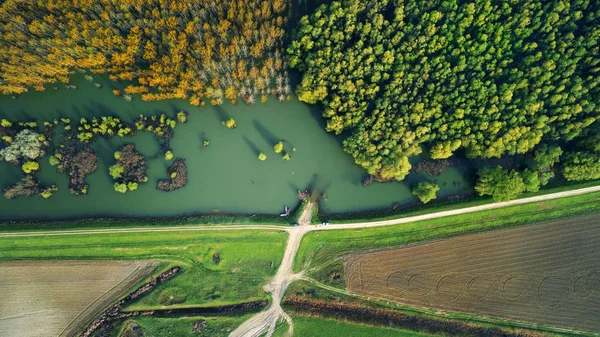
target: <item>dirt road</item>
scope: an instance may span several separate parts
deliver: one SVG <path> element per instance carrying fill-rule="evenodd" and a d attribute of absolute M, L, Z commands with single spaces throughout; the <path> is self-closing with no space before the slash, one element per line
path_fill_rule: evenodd
<path fill-rule="evenodd" d="M 310 224 L 312 213 L 313 203 L 309 203 L 304 210 L 300 217 L 298 222 L 300 226 L 294 227 L 288 230 L 289 235 L 283 259 L 276 274 L 269 284 L 264 287 L 265 291 L 271 293 L 272 299 L 271 306 L 266 310 L 253 317 L 245 322 L 229 335 L 232 337 L 256 337 L 264 335 L 270 337 L 275 329 L 278 320 L 283 317 L 289 324 L 288 336 L 293 335 L 293 324 L 290 318 L 282 309 L 280 305 L 288 285 L 295 280 L 300 278 L 300 274 L 294 274 L 292 270 L 295 257 L 304 234 L 313 228 Z"/>
<path fill-rule="evenodd" d="M 364 228 L 384 226 L 395 225 L 433 219 L 488 210 L 543 201 L 579 195 L 600 191 L 600 185 L 591 187 L 543 195 L 532 197 L 513 200 L 505 202 L 492 203 L 483 205 L 433 213 L 403 218 L 381 221 L 365 222 L 344 224 L 325 226 L 318 226 L 312 230 L 328 230 L 343 229 Z"/>

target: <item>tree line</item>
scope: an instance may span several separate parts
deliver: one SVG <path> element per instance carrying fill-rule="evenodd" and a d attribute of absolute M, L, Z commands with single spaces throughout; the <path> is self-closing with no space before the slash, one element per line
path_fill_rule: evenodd
<path fill-rule="evenodd" d="M 287 2 L 283 0 L 256 1 L 236 0 L 125 0 L 121 1 L 103 0 L 82 0 L 36 1 L 6 0 L 0 7 L 0 93 L 16 95 L 26 92 L 31 88 L 43 91 L 45 85 L 58 82 L 68 82 L 75 69 L 100 74 L 108 74 L 112 80 L 130 81 L 125 91 L 129 99 L 131 94 L 140 94 L 143 100 L 159 100 L 173 98 L 189 99 L 193 105 L 220 104 L 227 98 L 235 103 L 240 98 L 247 103 L 254 103 L 258 97 L 264 102 L 268 95 L 275 95 L 281 101 L 287 98 L 291 90 L 281 49 L 288 12 Z"/>

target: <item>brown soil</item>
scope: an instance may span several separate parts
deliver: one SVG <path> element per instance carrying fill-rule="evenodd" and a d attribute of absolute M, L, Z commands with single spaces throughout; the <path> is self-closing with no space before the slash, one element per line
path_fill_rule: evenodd
<path fill-rule="evenodd" d="M 15 261 L 0 263 L 0 298 L 2 298 L 0 308 L 0 336 L 21 336 L 25 337 L 52 336 L 72 336 L 84 328 L 84 325 L 125 291 L 150 273 L 156 267 L 153 263 L 130 261 L 125 262 L 115 261 Z"/>
<path fill-rule="evenodd" d="M 412 305 L 506 319 L 532 322 L 544 325 L 600 332 L 600 213 L 516 228 L 469 235 L 410 247 L 353 255 L 345 258 L 345 278 L 349 290 L 354 293 L 391 300 Z"/>

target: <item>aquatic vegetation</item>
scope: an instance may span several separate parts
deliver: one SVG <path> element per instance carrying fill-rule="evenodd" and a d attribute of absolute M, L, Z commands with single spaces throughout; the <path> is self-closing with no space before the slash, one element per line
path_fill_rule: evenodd
<path fill-rule="evenodd" d="M 166 170 L 171 179 L 162 179 L 157 182 L 157 189 L 164 191 L 171 191 L 183 187 L 187 184 L 187 168 L 183 159 L 176 159 L 171 166 Z"/>
<path fill-rule="evenodd" d="M 283 141 L 280 141 L 274 145 L 274 152 L 279 154 L 280 153 L 283 151 L 283 147 L 284 147 Z"/>
<path fill-rule="evenodd" d="M 15 184 L 4 189 L 4 197 L 8 199 L 12 199 L 21 196 L 30 196 L 39 195 L 47 199 L 52 196 L 53 192 L 57 190 L 57 188 L 55 185 L 47 186 L 41 186 L 38 180 L 31 174 L 27 174 L 25 177 Z"/>
<path fill-rule="evenodd" d="M 15 137 L 11 137 L 12 140 L 8 146 L 0 150 L 0 160 L 7 161 L 16 164 L 22 159 L 34 160 L 38 158 L 43 157 L 45 153 L 44 149 L 50 144 L 46 139 L 41 137 L 42 135 L 29 129 L 24 129 L 16 133 Z M 6 134 L 7 130 L 2 130 L 5 132 L 5 137 L 10 135 Z"/>
<path fill-rule="evenodd" d="M 88 188 L 89 187 L 86 182 L 86 176 L 96 171 L 97 167 L 97 155 L 92 149 L 86 146 L 78 152 L 75 144 L 71 143 L 61 147 L 56 148 L 54 155 L 50 157 L 50 165 L 57 165 L 57 171 L 59 174 L 66 173 L 69 178 L 69 192 L 74 195 L 87 194 Z M 115 174 L 112 167 L 109 168 L 111 175 Z"/>
<path fill-rule="evenodd" d="M 82 117 L 77 128 L 78 132 L 77 137 L 81 143 L 88 143 L 96 137 L 100 136 L 109 138 L 117 135 L 122 137 L 131 133 L 133 131 L 128 127 L 118 117 L 110 116 L 105 116 L 98 118 L 94 117 L 89 121 Z"/>
<path fill-rule="evenodd" d="M 225 121 L 222 121 L 222 125 L 226 126 L 228 128 L 233 129 L 237 127 L 235 120 L 232 118 L 229 119 Z"/>
<path fill-rule="evenodd" d="M 115 191 L 122 193 L 129 191 L 137 190 L 139 183 L 147 182 L 148 179 L 146 175 L 147 169 L 147 162 L 141 154 L 135 150 L 135 146 L 133 144 L 129 144 L 122 147 L 119 151 L 117 162 L 109 168 L 109 173 L 116 181 L 114 185 Z"/>

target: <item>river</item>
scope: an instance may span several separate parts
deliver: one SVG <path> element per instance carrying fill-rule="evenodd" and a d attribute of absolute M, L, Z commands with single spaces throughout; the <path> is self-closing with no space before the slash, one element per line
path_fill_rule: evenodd
<path fill-rule="evenodd" d="M 395 202 L 400 205 L 416 202 L 410 191 L 410 185 L 423 180 L 438 180 L 441 186 L 440 196 L 458 194 L 470 188 L 470 181 L 459 168 L 451 168 L 434 178 L 422 173 L 413 173 L 402 183 L 372 184 L 366 187 L 361 184 L 366 171 L 353 163 L 352 158 L 343 152 L 340 138 L 324 132 L 324 123 L 317 108 L 300 102 L 294 96 L 290 102 L 281 103 L 270 97 L 268 103 L 251 105 L 226 103 L 220 106 L 194 107 L 184 100 L 170 100 L 144 103 L 138 95 L 130 102 L 112 94 L 112 89 L 122 89 L 124 85 L 96 77 L 105 84 L 99 89 L 78 74 L 73 77 L 71 84 L 78 86 L 78 90 L 67 90 L 62 83 L 57 91 L 50 86 L 45 92 L 29 92 L 16 99 L 0 96 L 0 117 L 15 121 L 49 121 L 63 117 L 70 118 L 74 129 L 81 117 L 115 115 L 130 122 L 140 114 L 157 115 L 164 113 L 171 115 L 178 111 L 189 111 L 188 123 L 177 125 L 170 145 L 176 158 L 185 158 L 188 169 L 188 183 L 183 189 L 167 192 L 156 190 L 156 180 L 167 178 L 166 168 L 170 165 L 161 154 L 157 159 L 149 159 L 148 183 L 140 185 L 137 191 L 121 194 L 114 191 L 112 178 L 108 175 L 108 167 L 114 163 L 113 154 L 122 144 L 133 143 L 142 154 L 149 156 L 159 153 L 158 142 L 151 133 L 143 132 L 133 137 L 101 139 L 91 145 L 99 155 L 98 170 L 87 178 L 89 188 L 88 195 L 74 196 L 69 193 L 67 175 L 57 175 L 56 169 L 48 164 L 49 153 L 40 162 L 42 167 L 36 175 L 43 184 L 56 184 L 59 189 L 52 198 L 46 200 L 40 197 L 22 197 L 11 200 L 0 198 L 0 219 L 59 219 L 102 216 L 115 217 L 172 216 L 206 213 L 233 213 L 237 214 L 280 213 L 285 205 L 291 206 L 297 204 L 296 190 L 305 188 L 312 183 L 318 191 L 327 193 L 327 200 L 321 203 L 321 211 L 335 213 L 390 208 Z M 19 168 L 3 161 L 0 165 L 0 187 L 4 188 L 17 182 L 24 174 Z M 280 154 L 273 153 L 273 144 L 280 140 L 285 140 L 285 150 L 291 154 L 291 161 L 283 161 Z M 221 125 L 221 120 L 234 117 L 238 128 L 231 130 Z M 257 159 L 258 151 L 264 152 L 269 157 L 264 163 Z M 208 148 L 203 147 L 204 138 L 210 141 Z M 61 131 L 62 127 L 55 127 L 55 133 Z"/>

